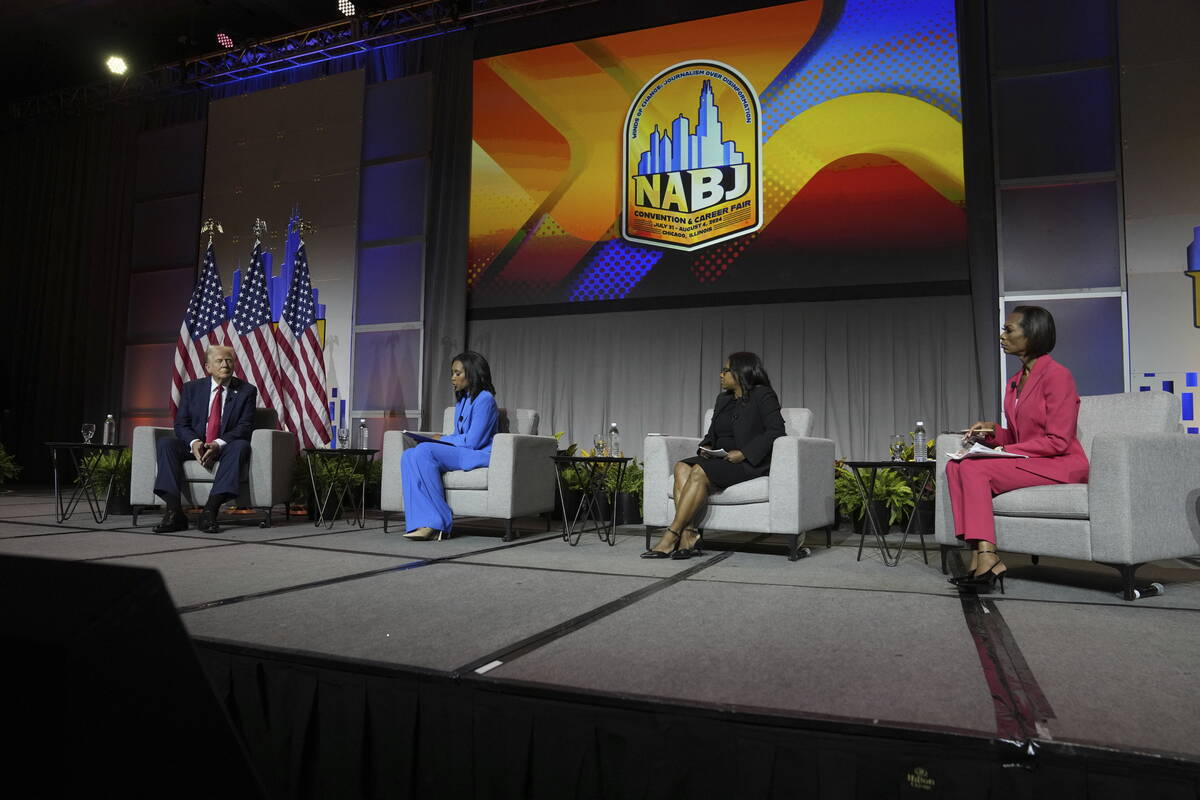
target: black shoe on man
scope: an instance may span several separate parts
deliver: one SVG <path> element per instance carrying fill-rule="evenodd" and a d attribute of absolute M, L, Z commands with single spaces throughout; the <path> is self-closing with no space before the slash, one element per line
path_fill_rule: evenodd
<path fill-rule="evenodd" d="M 181 509 L 174 509 L 168 508 L 159 524 L 152 529 L 156 533 L 164 533 L 184 531 L 188 529 L 188 519 Z"/>
<path fill-rule="evenodd" d="M 200 532 L 214 534 L 221 532 L 217 521 L 221 505 L 229 499 L 232 499 L 229 496 L 221 494 L 215 494 L 210 496 L 201 513 L 198 521 L 197 528 Z"/>

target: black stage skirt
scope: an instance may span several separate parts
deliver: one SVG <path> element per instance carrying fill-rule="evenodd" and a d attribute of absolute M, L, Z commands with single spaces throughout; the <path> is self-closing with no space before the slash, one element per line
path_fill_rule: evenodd
<path fill-rule="evenodd" d="M 720 489 L 724 489 L 734 485 L 769 473 L 769 463 L 757 467 L 753 466 L 747 461 L 736 463 L 729 462 L 723 458 L 708 458 L 700 456 L 695 456 L 683 459 L 680 463 L 700 466 L 705 472 L 711 484 Z"/>

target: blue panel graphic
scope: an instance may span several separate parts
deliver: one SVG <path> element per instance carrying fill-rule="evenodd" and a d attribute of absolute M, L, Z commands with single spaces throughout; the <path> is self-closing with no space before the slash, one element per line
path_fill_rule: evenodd
<path fill-rule="evenodd" d="M 1162 380 L 1162 390 L 1167 392 L 1174 393 L 1174 380 Z"/>
<path fill-rule="evenodd" d="M 764 143 L 780 127 L 807 109 L 837 97 L 866 92 L 884 92 L 917 98 L 938 107 L 958 121 L 962 119 L 959 83 L 956 20 L 953 0 L 846 0 L 840 21 L 826 40 L 796 56 L 762 94 Z"/>
<path fill-rule="evenodd" d="M 1198 376 L 1200 373 L 1194 372 L 1187 372 L 1185 375 L 1185 383 L 1187 387 L 1198 387 Z"/>
<path fill-rule="evenodd" d="M 1140 386 L 1139 389 L 1140 392 L 1149 392 L 1152 388 L 1148 386 Z"/>
<path fill-rule="evenodd" d="M 1191 427 L 1187 428 L 1187 433 L 1192 434 L 1196 434 L 1200 433 L 1200 428 L 1194 427 Z"/>
<path fill-rule="evenodd" d="M 1194 393 L 1190 392 L 1185 392 L 1181 394 L 1182 406 L 1182 419 L 1190 421 L 1195 419 L 1194 414 Z"/>

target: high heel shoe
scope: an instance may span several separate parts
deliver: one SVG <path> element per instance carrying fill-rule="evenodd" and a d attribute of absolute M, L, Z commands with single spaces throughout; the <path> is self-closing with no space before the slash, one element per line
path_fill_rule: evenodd
<path fill-rule="evenodd" d="M 700 547 L 702 539 L 702 532 L 696 530 L 696 538 L 692 546 L 688 548 L 678 548 L 669 556 L 674 560 L 685 560 L 695 556 L 704 555 Z M 680 537 L 680 544 L 683 538 Z"/>
<path fill-rule="evenodd" d="M 439 539 L 441 538 L 441 532 L 428 528 L 420 528 L 413 531 L 407 532 L 403 535 L 404 538 L 417 541 L 427 541 L 433 539 L 436 532 Z"/>
<path fill-rule="evenodd" d="M 670 551 L 662 551 L 651 549 L 647 550 L 640 554 L 640 558 L 651 559 L 658 559 L 673 558 L 675 552 L 678 547 L 681 537 L 680 533 L 668 527 L 665 532 L 674 533 L 676 537 L 675 542 Z"/>
<path fill-rule="evenodd" d="M 998 580 L 1000 587 L 1001 594 L 1005 594 L 1004 583 L 1004 576 L 1006 568 L 996 572 L 996 566 L 1003 566 L 1001 562 L 997 562 L 987 572 L 977 575 L 967 576 L 957 584 L 960 592 L 964 591 L 977 593 L 983 591 L 991 592 Z"/>

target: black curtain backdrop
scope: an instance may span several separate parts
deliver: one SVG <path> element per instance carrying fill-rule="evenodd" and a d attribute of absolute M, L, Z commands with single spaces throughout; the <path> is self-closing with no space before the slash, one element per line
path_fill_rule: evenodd
<path fill-rule="evenodd" d="M 105 414 L 120 412 L 132 233 L 137 135 L 144 130 L 203 118 L 206 103 L 197 95 L 187 95 L 66 119 L 40 119 L 0 132 L 0 241 L 5 304 L 0 352 L 0 440 L 24 468 L 22 482 L 46 482 L 49 478 L 49 456 L 42 442 L 57 439 L 78 440 L 82 421 L 102 422 Z"/>

